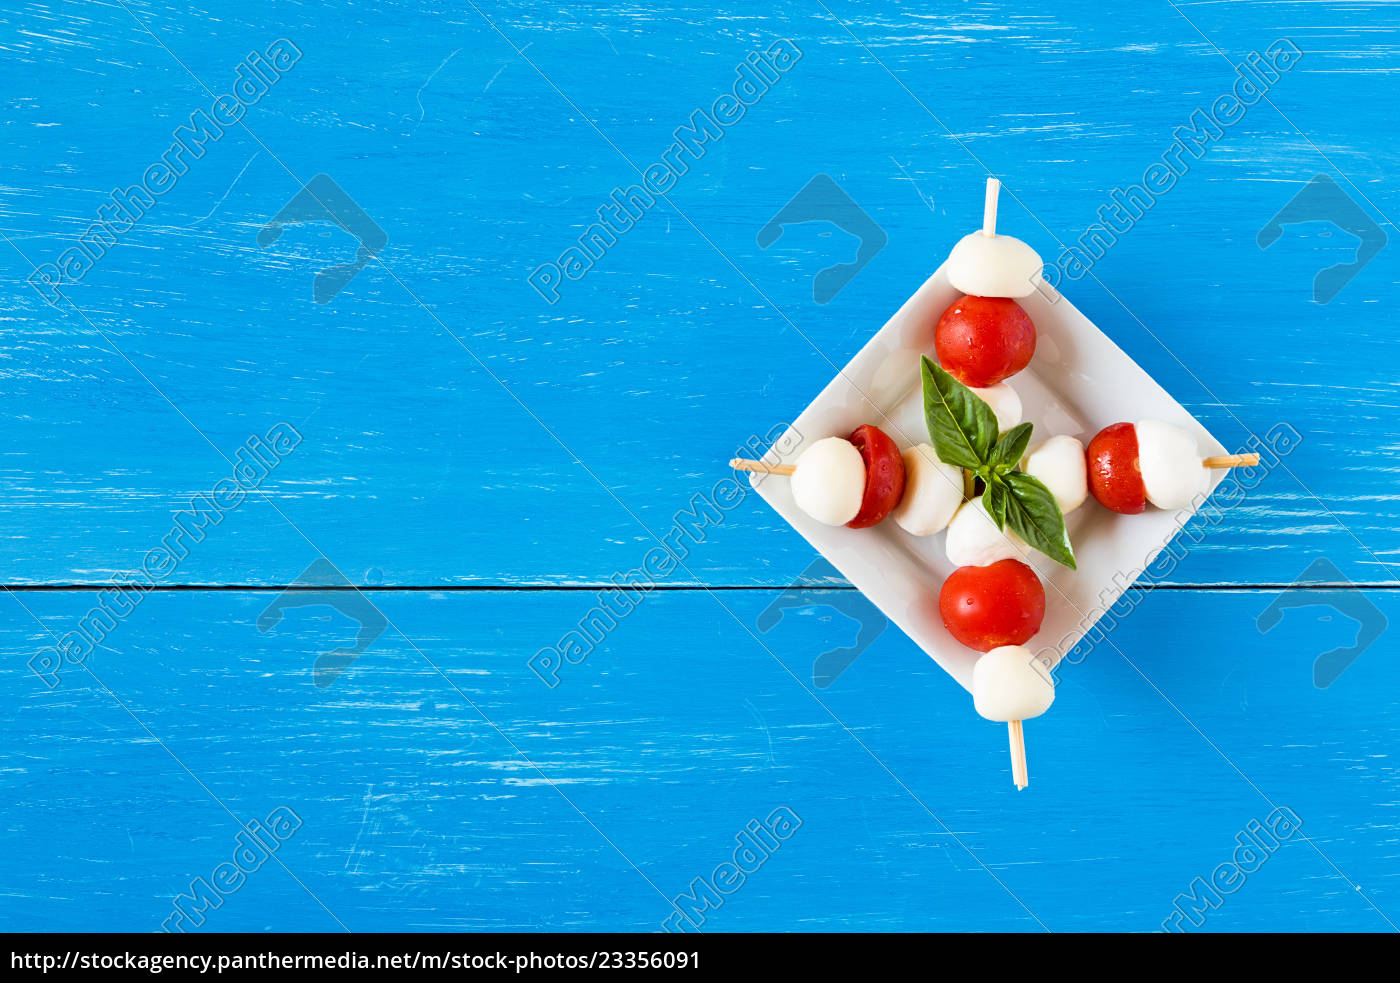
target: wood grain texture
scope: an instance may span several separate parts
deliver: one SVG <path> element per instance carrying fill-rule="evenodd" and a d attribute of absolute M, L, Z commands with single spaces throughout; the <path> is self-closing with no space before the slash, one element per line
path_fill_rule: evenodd
<path fill-rule="evenodd" d="M 139 566 L 190 500 L 227 475 L 234 448 L 283 421 L 306 435 L 265 486 L 193 547 L 171 584 L 287 585 L 322 556 L 356 585 L 490 587 L 478 593 L 374 593 L 395 624 L 336 686 L 319 691 L 307 675 L 328 627 L 308 608 L 265 635 L 254 626 L 269 592 L 153 593 L 91 660 L 110 693 L 77 670 L 50 691 L 24 665 L 46 642 L 31 613 L 61 635 L 96 602 L 97 591 L 16 592 L 3 599 L 3 926 L 156 929 L 176 893 L 231 855 L 235 821 L 294 803 L 307 823 L 282 853 L 289 871 L 267 867 L 209 920 L 214 929 L 653 928 L 678 893 L 725 859 L 742 824 L 786 803 L 806 824 L 712 919 L 718 929 L 1123 929 L 1157 929 L 1189 882 L 1230 858 L 1235 832 L 1277 804 L 1296 809 L 1319 850 L 1292 840 L 1207 922 L 1209 929 L 1391 929 L 1398 920 L 1393 640 L 1387 633 L 1329 689 L 1312 687 L 1312 659 L 1352 640 L 1346 617 L 1308 626 L 1299 610 L 1262 636 L 1255 619 L 1297 576 L 1400 587 L 1396 450 L 1400 437 L 1393 317 L 1400 293 L 1393 242 L 1326 306 L 1312 301 L 1314 273 L 1352 254 L 1355 240 L 1315 221 L 1261 251 L 1255 235 L 1316 174 L 1328 174 L 1394 240 L 1399 162 L 1392 131 L 1399 11 L 1376 3 L 1177 4 L 983 3 L 930 10 L 841 0 L 646 9 L 603 4 L 215 3 L 194 10 L 171 3 L 0 5 L 0 278 L 0 583 L 100 586 Z M 998 223 L 1051 259 L 1090 225 L 1112 189 L 1138 181 L 1195 111 L 1231 89 L 1235 62 L 1290 37 L 1305 57 L 1203 156 L 1067 295 L 1233 450 L 1282 423 L 1303 435 L 1297 449 L 1193 544 L 1144 602 L 1065 681 L 1054 713 L 1027 726 L 1033 787 L 1017 797 L 1005 779 L 1005 733 L 979 723 L 939 670 L 890 630 L 828 689 L 813 690 L 812 661 L 853 629 L 831 611 L 793 612 L 763 633 L 757 615 L 794 580 L 838 587 L 799 538 L 751 495 L 692 543 L 684 565 L 553 691 L 525 665 L 598 603 L 587 587 L 634 568 L 753 436 L 793 417 L 978 221 L 987 170 L 1005 182 Z M 25 281 L 79 240 L 112 189 L 133 185 L 246 56 L 281 37 L 304 54 L 55 308 Z M 744 57 L 784 37 L 804 56 L 552 307 L 526 278 L 575 243 L 615 188 L 631 186 L 695 113 L 729 90 Z M 301 225 L 264 250 L 256 233 L 317 173 L 329 174 L 388 235 L 388 246 L 329 304 L 312 301 L 313 273 L 355 254 L 349 235 Z M 829 304 L 814 303 L 813 276 L 854 254 L 855 239 L 831 225 L 793 226 L 765 250 L 756 234 L 812 176 L 827 173 L 883 228 L 889 242 Z M 464 693 L 577 805 L 587 820 L 470 710 Z M 1394 592 L 1350 593 L 1394 617 Z"/>
<path fill-rule="evenodd" d="M 70 295 L 135 367 L 74 313 L 52 309 L 28 288 L 6 294 L 11 332 L 3 399 L 10 440 L 4 465 L 5 577 L 12 582 L 97 582 L 127 567 L 168 529 L 168 513 L 221 475 L 221 461 L 194 427 L 225 451 L 279 419 L 307 427 L 308 441 L 275 490 L 289 517 L 352 578 L 400 583 L 591 583 L 633 565 L 649 539 L 626 509 L 656 529 L 715 479 L 742 440 L 794 415 L 923 278 L 977 215 L 983 162 L 1007 180 L 1002 222 L 1050 257 L 1087 227 L 1110 189 L 1137 180 L 1194 110 L 1229 88 L 1232 70 L 1168 5 L 1146 5 L 1120 17 L 1058 18 L 1046 8 L 996 5 L 927 16 L 833 5 L 867 50 L 819 7 L 795 4 L 718 23 L 700 9 L 665 18 L 594 8 L 499 7 L 489 17 L 578 106 L 576 111 L 478 15 L 356 6 L 333 28 L 319 9 L 289 3 L 252 16 L 135 8 L 195 76 L 219 87 L 247 51 L 285 35 L 305 54 L 246 118 L 253 134 L 233 128 Z M 1395 387 L 1385 315 L 1397 299 L 1393 256 L 1386 251 L 1329 306 L 1311 302 L 1311 275 L 1347 247 L 1311 236 L 1257 250 L 1254 232 L 1327 161 L 1266 104 L 1251 110 L 1095 269 L 1100 280 L 1066 286 L 1073 299 L 1227 443 L 1286 421 L 1305 435 L 1303 446 L 1175 575 L 1177 583 L 1288 582 L 1316 554 L 1328 554 L 1358 582 L 1395 582 L 1381 563 L 1394 554 Z M 2 223 L 30 263 L 53 259 L 84 230 L 108 189 L 133 183 L 207 94 L 122 8 L 88 8 L 64 44 L 44 12 L 11 13 L 11 135 Z M 728 89 L 743 55 L 785 35 L 803 47 L 802 59 L 589 274 L 548 307 L 524 278 L 575 240 L 613 189 L 637 180 L 625 159 L 653 161 L 692 112 Z M 1273 91 L 1305 119 L 1357 82 L 1339 35 L 1376 52 L 1375 9 L 1332 9 L 1330 33 L 1312 30 L 1313 9 L 1232 4 L 1203 25 L 1239 55 L 1296 32 L 1306 57 Z M 253 235 L 305 179 L 329 172 L 390 235 L 384 255 L 329 306 L 310 302 L 310 274 L 351 247 L 304 227 L 262 252 Z M 851 244 L 799 226 L 765 252 L 754 234 L 814 172 L 830 172 L 889 234 L 889 244 L 829 306 L 811 302 L 810 276 Z M 807 565 L 800 541 L 759 512 L 716 532 L 682 582 L 780 585 Z M 189 583 L 288 582 L 304 565 L 293 534 L 264 512 L 221 530 L 182 571 Z M 1361 111 L 1339 164 L 1365 159 L 1354 178 L 1390 208 L 1377 179 L 1395 152 Z M 6 246 L 5 275 L 27 277 L 27 260 Z M 954 131 L 955 142 L 900 82 Z M 580 467 L 531 413 L 579 456 Z"/>
<path fill-rule="evenodd" d="M 1053 712 L 1026 725 L 1032 786 L 1019 794 L 1010 785 L 1004 727 L 976 719 L 965 694 L 896 630 L 887 631 L 829 688 L 811 686 L 815 655 L 855 634 L 853 625 L 827 608 L 791 612 L 755 642 L 719 603 L 752 628 L 776 591 L 652 594 L 552 690 L 528 670 L 526 659 L 584 613 L 591 596 L 580 592 L 375 593 L 391 629 L 331 688 L 313 686 L 310 654 L 351 640 L 355 626 L 328 608 L 299 608 L 266 635 L 254 627 L 270 593 L 152 593 L 87 665 L 41 693 L 22 665 L 43 631 L 8 597 L 2 637 L 6 820 L 1 909 L 6 926 L 156 929 L 177 893 L 230 857 L 237 827 L 215 798 L 244 821 L 287 805 L 305 822 L 278 856 L 349 929 L 656 929 L 674 897 L 729 858 L 743 825 L 787 805 L 804 824 L 708 921 L 705 929 L 1040 929 L 991 872 L 1050 929 L 1157 929 L 1190 883 L 1230 859 L 1237 831 L 1281 805 L 1296 811 L 1306 834 L 1352 884 L 1300 838 L 1289 841 L 1206 921 L 1208 930 L 1387 929 L 1353 884 L 1393 918 L 1400 886 L 1396 833 L 1397 668 L 1389 647 L 1376 646 L 1324 691 L 1311 684 L 1311 656 L 1351 639 L 1317 610 L 1295 610 L 1268 636 L 1253 621 L 1272 598 L 1258 591 L 1150 591 L 1104 644 L 1064 672 Z M 207 930 L 335 929 L 332 919 L 285 871 L 267 866 L 207 919 Z M 24 603 L 55 632 L 71 627 L 91 602 L 88 592 L 25 594 Z M 1393 591 L 1367 595 L 1390 618 L 1400 617 Z"/>

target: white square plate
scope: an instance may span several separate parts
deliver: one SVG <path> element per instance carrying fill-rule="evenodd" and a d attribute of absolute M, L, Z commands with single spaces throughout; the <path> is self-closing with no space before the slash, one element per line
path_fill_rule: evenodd
<path fill-rule="evenodd" d="M 1025 420 L 1034 423 L 1032 443 L 1065 433 L 1086 443 L 1102 428 L 1114 422 L 1158 418 L 1195 434 L 1202 457 L 1226 453 L 1225 448 L 1123 351 L 1062 296 L 1053 302 L 1038 293 L 1019 301 L 1037 327 L 1037 348 L 1029 368 L 1008 380 L 1022 400 Z M 787 479 L 755 473 L 749 479 L 763 499 L 961 685 L 970 690 L 973 665 L 979 654 L 960 645 L 944 628 L 938 610 L 939 589 L 953 568 L 944 554 L 944 533 L 913 538 L 890 519 L 867 530 L 825 526 L 796 508 Z M 933 330 L 939 316 L 959 295 L 940 267 L 809 405 L 763 460 L 772 463 L 792 464 L 808 443 L 831 435 L 846 436 L 862 423 L 880 426 L 903 448 L 929 440 L 923 414 L 919 356 L 934 353 Z M 1028 560 L 1046 586 L 1047 608 L 1042 630 L 1027 646 L 1038 655 L 1058 661 L 1083 637 L 1174 536 L 1195 510 L 1163 511 L 1150 507 L 1139 516 L 1118 515 L 1097 504 L 1092 497 L 1066 518 L 1079 569 L 1071 570 L 1028 548 Z M 1208 487 L 1212 492 L 1225 473 L 1212 470 Z"/>

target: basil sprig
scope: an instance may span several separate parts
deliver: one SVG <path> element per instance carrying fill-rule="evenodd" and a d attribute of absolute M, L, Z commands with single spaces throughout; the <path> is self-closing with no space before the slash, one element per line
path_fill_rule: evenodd
<path fill-rule="evenodd" d="M 930 439 L 937 455 L 946 463 L 966 469 L 984 483 L 983 504 L 999 530 L 1010 526 L 1027 544 L 1073 570 L 1077 567 L 1062 514 L 1050 490 L 1039 480 L 1019 470 L 1019 464 L 1028 447 L 1033 427 L 1028 421 L 1000 434 L 994 413 L 982 399 L 925 355 L 922 359 L 924 410 Z"/>

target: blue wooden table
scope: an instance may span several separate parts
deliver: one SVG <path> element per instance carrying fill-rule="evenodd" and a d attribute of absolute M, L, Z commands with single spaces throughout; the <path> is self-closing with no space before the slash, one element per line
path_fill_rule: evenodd
<path fill-rule="evenodd" d="M 0 232 L 0 420 L 0 652 L 0 927 L 16 930 L 1028 930 L 1395 930 L 1400 920 L 1400 666 L 1388 621 L 1400 617 L 1396 305 L 1396 8 L 1359 3 L 905 4 L 807 0 L 726 7 L 508 3 L 165 4 L 121 0 L 0 10 Z M 714 504 L 725 460 L 796 414 L 976 223 L 987 173 L 1005 181 L 1000 223 L 1065 271 L 1059 288 L 1230 446 L 1287 426 L 1301 437 L 1228 508 L 1182 533 L 1180 562 L 1149 572 L 1062 673 L 1056 708 L 1033 728 L 1030 790 L 1009 783 L 1004 734 L 752 494 Z M 686 550 L 646 593 L 628 587 L 663 540 Z M 551 673 L 537 655 L 566 643 L 571 657 Z"/>

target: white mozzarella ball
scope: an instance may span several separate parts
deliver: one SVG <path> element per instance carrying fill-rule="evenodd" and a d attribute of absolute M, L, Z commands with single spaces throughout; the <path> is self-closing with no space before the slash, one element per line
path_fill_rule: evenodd
<path fill-rule="evenodd" d="M 1148 500 L 1158 508 L 1170 511 L 1187 507 L 1208 488 L 1209 472 L 1203 467 L 1194 436 L 1162 421 L 1146 420 L 1135 424 L 1142 480 Z"/>
<path fill-rule="evenodd" d="M 1014 237 L 1001 235 L 989 236 L 978 230 L 966 236 L 954 246 L 945 265 L 948 281 L 955 288 L 965 294 L 988 297 L 1019 298 L 1028 296 L 1035 290 L 1044 264 L 1038 254 L 1024 242 Z"/>
<path fill-rule="evenodd" d="M 1054 701 L 1054 683 L 1046 666 L 1024 646 L 1012 645 L 995 648 L 982 655 L 974 665 L 972 689 L 976 711 L 986 719 L 1002 722 L 1030 719 L 1043 714 Z"/>
<path fill-rule="evenodd" d="M 1085 501 L 1088 494 L 1086 453 L 1083 445 L 1073 436 L 1059 435 L 1031 447 L 1021 465 L 1023 471 L 1041 481 L 1052 493 L 1062 513 L 1067 515 L 1076 509 Z"/>
<path fill-rule="evenodd" d="M 799 456 L 791 480 L 791 490 L 797 506 L 817 521 L 833 526 L 842 526 L 855 517 L 860 510 L 866 479 L 864 462 L 858 450 L 848 441 L 839 437 L 828 437 L 815 442 Z"/>
<path fill-rule="evenodd" d="M 964 494 L 962 469 L 947 464 L 938 458 L 933 447 L 927 443 L 906 449 L 902 455 L 905 471 L 904 496 L 891 514 L 900 527 L 913 536 L 926 536 L 934 534 L 945 528 L 962 502 Z"/>
<path fill-rule="evenodd" d="M 999 430 L 1005 431 L 1019 424 L 1022 419 L 1022 404 L 1020 398 L 1008 383 L 1000 382 L 990 387 L 982 388 L 971 388 L 971 391 L 989 405 L 995 415 Z"/>
<path fill-rule="evenodd" d="M 960 507 L 948 525 L 945 546 L 948 559 L 955 566 L 986 566 L 1004 559 L 1022 559 L 1028 551 L 1023 541 L 1010 527 L 1000 531 L 986 511 L 982 496 L 977 496 Z"/>

